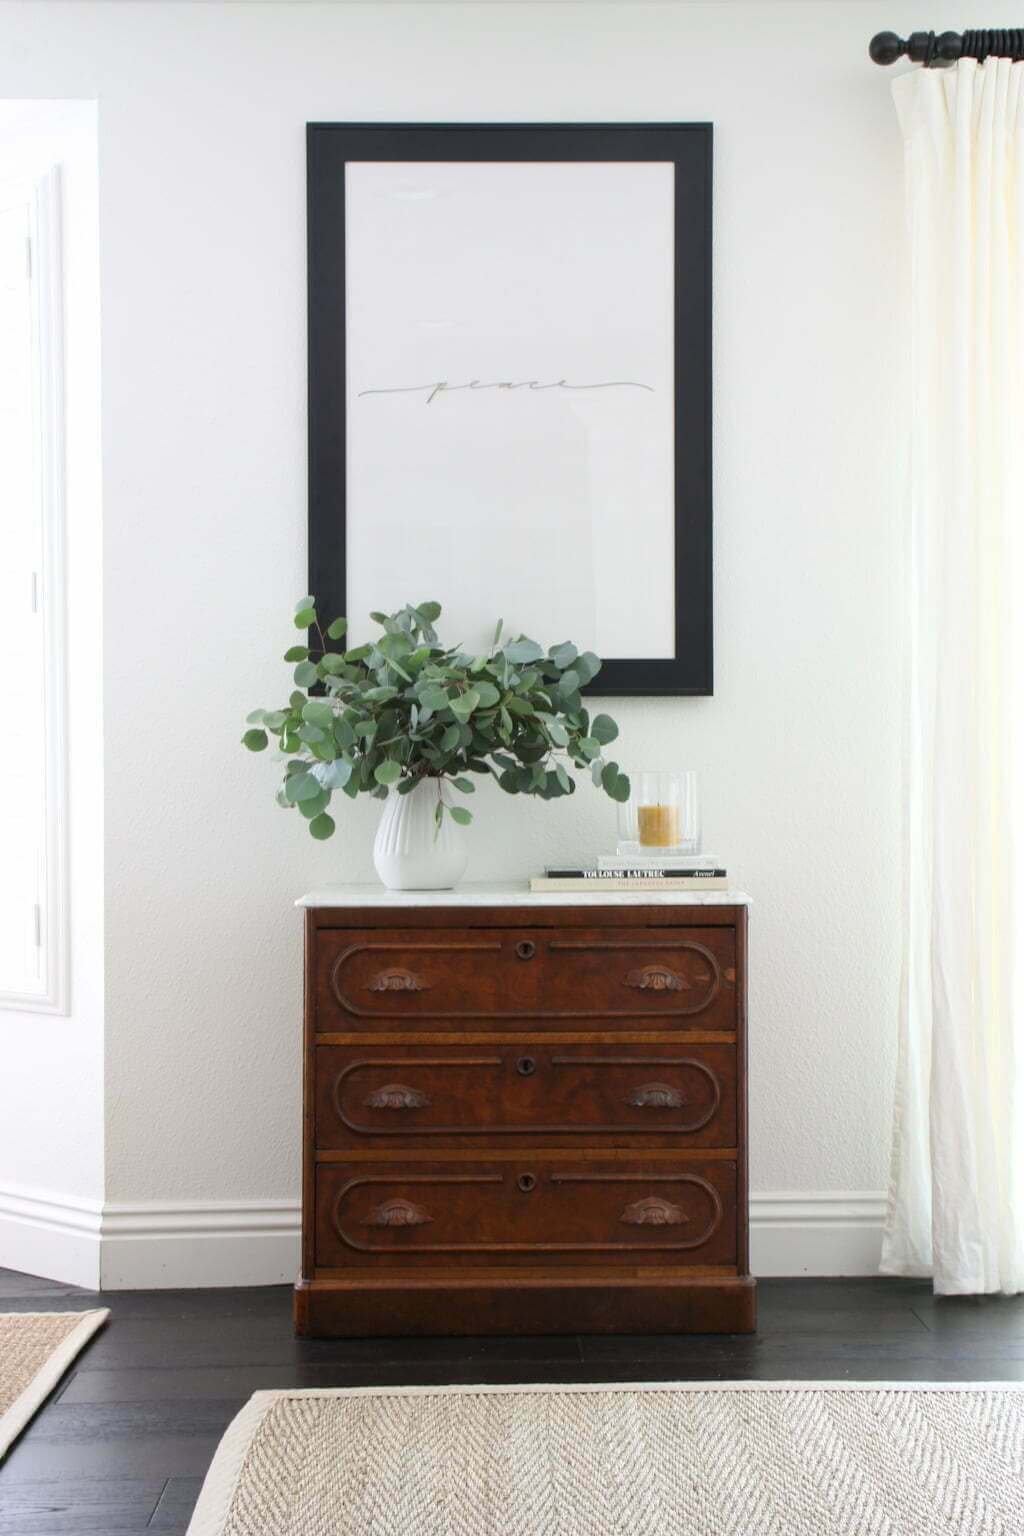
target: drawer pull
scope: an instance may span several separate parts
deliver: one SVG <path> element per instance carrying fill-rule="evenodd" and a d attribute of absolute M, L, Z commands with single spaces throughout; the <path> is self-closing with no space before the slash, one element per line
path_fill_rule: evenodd
<path fill-rule="evenodd" d="M 366 990 L 373 992 L 417 992 L 427 989 L 430 984 L 419 975 L 402 967 L 391 967 L 375 974 L 366 984 Z"/>
<path fill-rule="evenodd" d="M 366 1219 L 365 1225 L 380 1227 L 412 1227 L 431 1223 L 432 1218 L 424 1208 L 406 1199 L 396 1198 L 385 1202 L 375 1208 Z"/>
<path fill-rule="evenodd" d="M 521 940 L 515 944 L 515 952 L 518 958 L 525 960 L 533 958 L 536 950 L 535 942 L 528 940 Z"/>
<path fill-rule="evenodd" d="M 638 1226 L 644 1225 L 663 1226 L 685 1224 L 689 1219 L 680 1207 L 661 1197 L 652 1195 L 627 1205 L 620 1216 L 620 1221 L 626 1224 Z"/>
<path fill-rule="evenodd" d="M 536 1186 L 536 1176 L 531 1173 L 523 1173 L 517 1177 L 517 1186 L 520 1191 L 526 1193 L 532 1192 Z"/>
<path fill-rule="evenodd" d="M 629 971 L 624 979 L 624 984 L 634 989 L 659 992 L 675 992 L 690 988 L 689 981 L 665 965 L 652 964 Z"/>
<path fill-rule="evenodd" d="M 651 1082 L 640 1086 L 631 1092 L 626 1101 L 632 1107 L 682 1108 L 687 1103 L 681 1092 L 671 1085 L 658 1082 Z"/>
<path fill-rule="evenodd" d="M 381 1086 L 370 1093 L 364 1101 L 366 1107 L 374 1109 L 416 1109 L 428 1107 L 431 1102 L 427 1095 L 416 1089 L 400 1083 L 390 1083 Z"/>
<path fill-rule="evenodd" d="M 516 1069 L 519 1074 L 523 1076 L 531 1076 L 536 1070 L 536 1059 L 531 1056 L 521 1056 L 516 1063 Z"/>

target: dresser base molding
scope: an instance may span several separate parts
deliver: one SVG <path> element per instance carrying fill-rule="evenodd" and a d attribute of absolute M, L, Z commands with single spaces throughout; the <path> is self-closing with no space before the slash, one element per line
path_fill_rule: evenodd
<path fill-rule="evenodd" d="M 617 1334 L 752 1333 L 756 1328 L 756 1281 L 748 1276 L 708 1276 L 671 1279 L 662 1273 L 643 1276 L 541 1276 L 531 1271 L 507 1272 L 500 1277 L 447 1274 L 433 1277 L 423 1272 L 297 1281 L 294 1298 L 295 1331 L 306 1337 L 352 1337 Z"/>

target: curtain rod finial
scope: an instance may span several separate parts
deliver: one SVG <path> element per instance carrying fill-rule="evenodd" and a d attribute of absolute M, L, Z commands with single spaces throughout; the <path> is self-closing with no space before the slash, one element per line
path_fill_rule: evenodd
<path fill-rule="evenodd" d="M 892 31 L 877 33 L 871 40 L 869 47 L 869 56 L 876 64 L 885 66 L 893 64 L 906 52 L 907 44 Z"/>

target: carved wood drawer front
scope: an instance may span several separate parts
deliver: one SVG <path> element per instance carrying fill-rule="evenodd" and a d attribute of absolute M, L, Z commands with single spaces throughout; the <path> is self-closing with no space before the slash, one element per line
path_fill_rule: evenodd
<path fill-rule="evenodd" d="M 641 1029 L 668 1023 L 680 1028 L 734 1028 L 736 976 L 735 936 L 732 928 L 530 928 L 487 929 L 331 930 L 318 938 L 315 975 L 317 1028 L 324 1031 L 380 1024 L 406 1028 L 470 1029 L 485 1021 L 528 1021 L 534 1028 L 564 1028 L 573 1020 L 615 1020 L 617 1027 Z"/>
<path fill-rule="evenodd" d="M 735 1265 L 736 1261 L 736 1164 L 726 1161 L 676 1163 L 654 1160 L 600 1162 L 534 1157 L 525 1148 L 521 1159 L 320 1165 L 316 1174 L 316 1264 L 323 1267 L 442 1267 L 446 1265 L 601 1264 Z"/>
<path fill-rule="evenodd" d="M 316 1142 L 321 1150 L 402 1144 L 484 1146 L 555 1136 L 565 1146 L 592 1144 L 731 1147 L 736 1145 L 736 1053 L 731 1045 L 687 1045 L 684 1035 L 677 1043 L 630 1045 L 626 1034 L 622 1044 L 606 1045 L 388 1046 L 317 1047 Z"/>

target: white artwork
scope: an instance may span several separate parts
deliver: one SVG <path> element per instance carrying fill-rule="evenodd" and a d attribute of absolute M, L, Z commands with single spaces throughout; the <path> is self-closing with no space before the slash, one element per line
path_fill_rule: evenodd
<path fill-rule="evenodd" d="M 346 550 L 349 617 L 361 631 L 366 613 L 424 599 L 443 602 L 443 637 L 473 649 L 488 643 L 496 618 L 547 643 L 568 638 L 606 658 L 670 658 L 675 654 L 674 319 L 674 166 L 668 162 L 352 162 L 345 167 Z"/>

